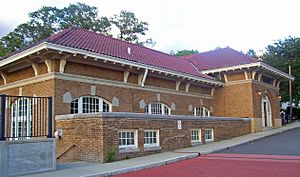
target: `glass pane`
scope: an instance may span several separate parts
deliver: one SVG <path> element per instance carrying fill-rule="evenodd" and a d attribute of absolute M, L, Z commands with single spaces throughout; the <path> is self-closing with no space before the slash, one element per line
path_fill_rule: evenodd
<path fill-rule="evenodd" d="M 103 101 L 103 112 L 109 112 L 109 104 Z"/>
<path fill-rule="evenodd" d="M 130 140 L 130 145 L 134 145 L 134 139 L 130 139 L 131 141 Z"/>

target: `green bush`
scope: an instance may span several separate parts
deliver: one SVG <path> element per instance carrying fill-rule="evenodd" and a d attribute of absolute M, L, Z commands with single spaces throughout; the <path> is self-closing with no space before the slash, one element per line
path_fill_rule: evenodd
<path fill-rule="evenodd" d="M 115 161 L 116 157 L 116 152 L 114 148 L 111 148 L 108 152 L 106 156 L 106 162 L 111 162 Z"/>

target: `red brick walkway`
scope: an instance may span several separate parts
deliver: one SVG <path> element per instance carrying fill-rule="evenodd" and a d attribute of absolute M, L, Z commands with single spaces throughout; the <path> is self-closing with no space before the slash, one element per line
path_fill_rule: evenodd
<path fill-rule="evenodd" d="M 204 156 L 198 158 L 187 160 L 172 164 L 160 167 L 138 171 L 117 176 L 120 177 L 300 177 L 300 156 L 288 156 L 266 155 L 235 154 L 212 154 Z"/>

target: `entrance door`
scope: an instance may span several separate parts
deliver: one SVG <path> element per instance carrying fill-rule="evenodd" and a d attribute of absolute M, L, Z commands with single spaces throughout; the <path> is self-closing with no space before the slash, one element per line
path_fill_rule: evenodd
<path fill-rule="evenodd" d="M 272 127 L 272 119 L 271 104 L 269 99 L 268 96 L 263 96 L 262 101 L 262 127 Z"/>

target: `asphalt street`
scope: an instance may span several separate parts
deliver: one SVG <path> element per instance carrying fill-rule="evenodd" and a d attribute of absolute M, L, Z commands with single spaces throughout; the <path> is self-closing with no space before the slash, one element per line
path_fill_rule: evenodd
<path fill-rule="evenodd" d="M 300 177 L 300 128 L 290 130 L 279 134 L 273 135 L 257 141 L 241 145 L 216 153 L 210 154 L 164 166 L 132 172 L 124 174 L 118 175 L 118 177 L 230 177 L 239 177 L 243 176 L 252 177 L 256 177 L 260 176 L 267 177 Z"/>
<path fill-rule="evenodd" d="M 299 128 L 292 130 L 259 140 L 259 141 L 249 143 L 241 145 L 225 150 L 224 150 L 217 153 L 228 154 L 255 154 L 276 155 L 291 155 L 300 156 L 300 128 Z"/>

